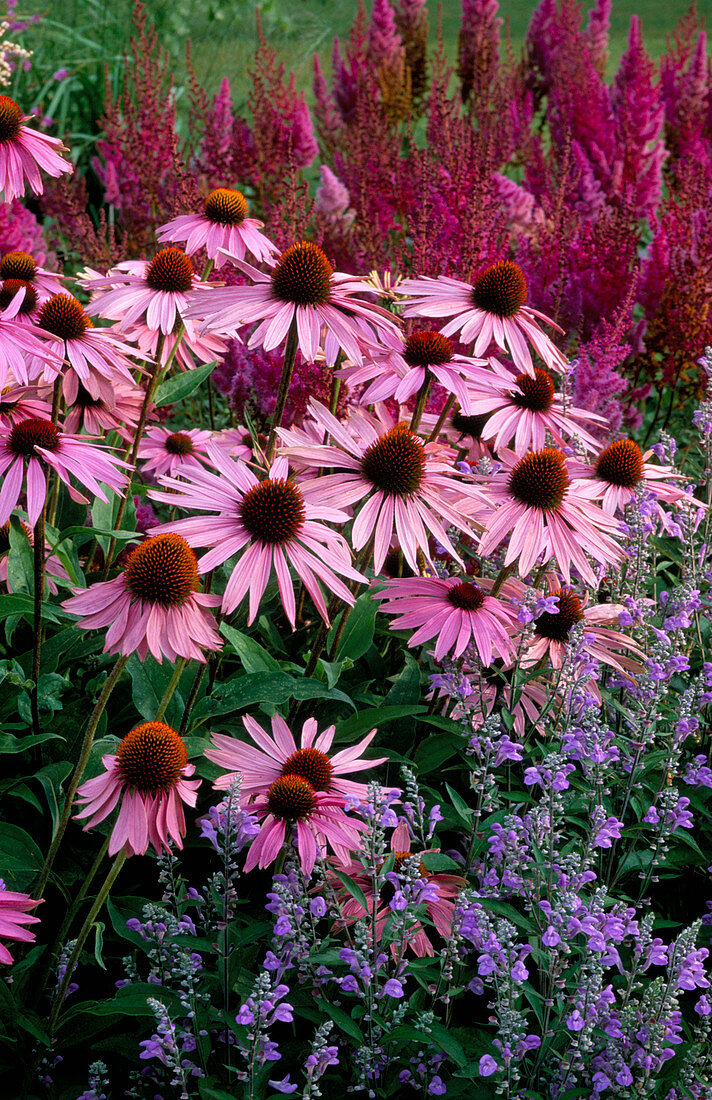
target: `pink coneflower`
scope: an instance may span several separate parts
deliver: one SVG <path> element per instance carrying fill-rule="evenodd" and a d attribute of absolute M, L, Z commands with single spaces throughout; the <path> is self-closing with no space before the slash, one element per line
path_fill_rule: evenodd
<path fill-rule="evenodd" d="M 40 169 L 53 178 L 58 178 L 64 173 L 71 173 L 74 167 L 59 154 L 68 151 L 61 141 L 26 126 L 32 116 L 25 116 L 17 103 L 8 96 L 0 95 L 0 190 L 6 203 L 24 195 L 26 183 L 37 196 L 43 191 Z"/>
<path fill-rule="evenodd" d="M 249 209 L 247 201 L 240 190 L 220 188 L 210 192 L 205 201 L 202 213 L 179 216 L 155 231 L 157 238 L 161 243 L 184 243 L 186 255 L 191 255 L 203 248 L 218 269 L 226 262 L 225 250 L 242 261 L 248 251 L 259 261 L 267 260 L 279 250 L 260 230 L 264 227 L 264 223 L 248 216 Z"/>
<path fill-rule="evenodd" d="M 117 431 L 122 438 L 129 440 L 133 439 L 135 429 L 139 421 L 144 399 L 144 392 L 139 385 L 117 382 L 113 388 L 112 400 L 109 404 L 100 398 L 95 398 L 79 383 L 72 403 L 65 414 L 63 425 L 65 431 L 75 433 L 84 430 L 90 435 L 101 436 L 106 432 Z M 151 402 L 148 412 L 149 418 L 154 407 Z"/>
<path fill-rule="evenodd" d="M 11 280 L 18 280 L 31 285 L 40 304 L 49 296 L 64 291 L 62 277 L 39 266 L 29 253 L 22 251 L 11 251 L 4 254 L 0 260 L 0 279 L 4 281 Z"/>
<path fill-rule="evenodd" d="M 213 435 L 213 443 L 230 458 L 238 458 L 246 462 L 253 460 L 252 440 L 246 428 L 237 426 L 217 432 Z"/>
<path fill-rule="evenodd" d="M 77 792 L 77 803 L 83 806 L 76 819 L 90 818 L 84 827 L 85 831 L 100 823 L 121 803 L 120 811 L 110 835 L 108 852 L 111 857 L 124 848 L 128 856 L 145 854 L 150 843 L 159 855 L 164 850 L 169 851 L 171 839 L 180 849 L 186 829 L 183 805 L 195 806 L 200 780 L 190 779 L 196 769 L 188 761 L 185 744 L 177 732 L 160 721 L 148 721 L 134 728 L 123 737 L 115 753 L 101 758 L 106 771 L 81 785 Z"/>
<path fill-rule="evenodd" d="M 112 268 L 105 277 L 98 277 L 95 272 L 85 271 L 79 279 L 79 283 L 93 294 L 87 312 L 119 322 L 119 331 L 124 332 L 137 323 L 143 323 L 150 329 L 167 335 L 172 333 L 177 321 L 184 320 L 185 312 L 195 291 L 206 290 L 207 284 L 202 283 L 194 271 L 189 257 L 177 247 L 167 247 L 160 250 L 152 260 L 124 261 Z"/>
<path fill-rule="evenodd" d="M 474 340 L 473 355 L 482 356 L 493 341 L 503 350 L 509 351 L 515 364 L 520 370 L 533 375 L 533 364 L 528 344 L 532 345 L 549 369 L 561 372 L 566 368 L 566 357 L 538 327 L 537 318 L 561 332 L 560 328 L 546 316 L 526 305 L 527 291 L 526 279 L 516 262 L 504 261 L 490 266 L 477 277 L 472 285 L 445 276 L 403 280 L 400 289 L 416 299 L 405 306 L 404 317 L 423 316 L 440 318 L 455 315 L 453 320 L 442 328 L 443 335 L 450 336 L 459 331 L 461 340 L 466 343 Z"/>
<path fill-rule="evenodd" d="M 285 612 L 294 628 L 296 615 L 295 593 L 289 566 L 299 575 L 323 619 L 329 620 L 320 582 L 351 606 L 355 597 L 336 574 L 355 580 L 363 579 L 351 566 L 351 554 L 344 538 L 317 520 L 343 524 L 348 515 L 324 500 L 319 479 L 298 485 L 289 478 L 288 463 L 282 458 L 274 463 L 265 479 L 259 480 L 244 462 L 232 460 L 211 441 L 207 453 L 217 473 L 196 468 L 185 470 L 181 479 L 164 477 L 161 481 L 171 492 L 150 491 L 151 498 L 192 511 L 216 513 L 208 516 L 192 516 L 155 529 L 161 531 L 169 528 L 182 533 L 192 546 L 214 548 L 200 559 L 201 572 L 212 570 L 237 553 L 242 552 L 227 582 L 222 603 L 223 611 L 229 615 L 249 592 L 249 624 L 254 620 L 270 576 L 275 573 Z"/>
<path fill-rule="evenodd" d="M 329 877 L 338 897 L 344 927 L 367 916 L 374 920 L 377 940 L 381 941 L 391 910 L 390 905 L 399 884 L 399 874 L 405 862 L 413 855 L 410 836 L 406 824 L 400 823 L 391 837 L 391 849 L 394 859 L 393 871 L 389 873 L 378 897 L 374 897 L 372 876 L 366 872 L 360 862 L 353 860 L 344 866 L 343 870 L 361 890 L 368 904 L 367 910 L 345 890 L 341 879 L 330 873 Z M 431 872 L 420 862 L 420 873 L 423 886 L 422 895 L 426 913 L 443 939 L 448 939 L 451 933 L 455 906 L 454 900 L 466 883 L 462 876 L 439 872 Z M 434 952 L 433 944 L 419 921 L 408 927 L 408 945 L 417 957 L 433 956 Z M 426 855 L 439 850 L 428 849 L 419 854 Z M 398 952 L 398 944 L 392 944 L 393 953 Z"/>
<path fill-rule="evenodd" d="M 380 422 L 362 410 L 355 411 L 347 424 L 340 423 L 322 404 L 311 401 L 310 411 L 315 420 L 331 437 L 332 442 L 326 445 L 315 444 L 307 431 L 295 428 L 277 430 L 280 437 L 287 445 L 283 453 L 337 471 L 317 478 L 323 494 L 344 507 L 364 501 L 354 523 L 351 538 L 355 550 L 361 550 L 374 535 L 374 569 L 380 573 L 395 532 L 408 565 L 418 573 L 417 550 L 429 557 L 429 531 L 456 560 L 461 560 L 446 533 L 445 526 L 451 525 L 473 538 L 474 533 L 464 520 L 463 512 L 474 510 L 480 497 L 461 480 L 451 461 L 452 453 L 437 442 L 426 444 L 403 423 L 394 424 L 384 419 Z"/>
<path fill-rule="evenodd" d="M 4 423 L 14 424 L 21 420 L 33 418 L 51 419 L 51 403 L 41 398 L 35 386 L 27 386 L 19 385 L 11 375 L 7 380 L 7 384 L 0 392 L 0 424 Z"/>
<path fill-rule="evenodd" d="M 74 589 L 74 595 L 62 603 L 65 610 L 82 618 L 77 627 L 84 630 L 108 628 L 103 652 L 127 655 L 135 653 L 143 662 L 149 651 L 160 664 L 164 656 L 173 662 L 180 657 L 205 661 L 204 650 L 219 650 L 223 643 L 216 630 L 214 618 L 208 609 L 220 603 L 219 597 L 197 591 L 199 582 L 196 556 L 184 539 L 173 533 L 164 533 L 145 540 L 131 551 L 121 575 L 111 580 L 97 583 L 86 589 Z"/>
<path fill-rule="evenodd" d="M 41 899 L 37 900 L 30 898 L 28 894 L 7 890 L 4 881 L 0 878 L 0 939 L 6 939 L 24 942 L 35 942 L 35 934 L 24 927 L 30 924 L 39 923 L 39 919 L 28 912 L 39 904 Z M 0 962 L 9 965 L 13 963 L 13 958 L 4 944 L 0 942 Z"/>
<path fill-rule="evenodd" d="M 228 339 L 216 334 L 198 334 L 196 323 L 183 317 L 184 332 L 174 332 L 163 334 L 142 324 L 131 325 L 126 333 L 127 337 L 136 343 L 138 350 L 149 359 L 155 361 L 158 352 L 159 338 L 163 337 L 160 364 L 165 365 L 170 357 L 182 370 L 191 370 L 197 365 L 219 360 L 225 355 L 228 345 Z"/>
<path fill-rule="evenodd" d="M 682 487 L 671 482 L 687 480 L 671 466 L 661 466 L 647 461 L 653 454 L 652 449 L 643 454 L 638 444 L 629 439 L 620 439 L 603 448 L 591 464 L 571 463 L 571 477 L 584 479 L 596 488 L 596 496 L 600 499 L 603 510 L 611 516 L 623 511 L 628 503 L 633 499 L 637 487 L 642 484 L 645 489 L 660 500 L 671 504 L 690 503 L 698 507 L 704 507 L 703 502 L 689 497 Z"/>
<path fill-rule="evenodd" d="M 43 330 L 56 337 L 67 366 L 62 369 L 62 364 L 48 364 L 28 356 L 27 369 L 28 377 L 35 378 L 44 370 L 44 381 L 51 384 L 62 371 L 62 392 L 68 405 L 76 400 L 80 385 L 84 387 L 93 398 L 100 399 L 110 406 L 114 399 L 114 386 L 120 381 L 133 385 L 132 364 L 127 356 L 136 354 L 136 349 L 118 338 L 112 330 L 105 328 L 95 328 L 80 302 L 69 294 L 61 293 L 48 298 L 38 312 L 38 323 Z"/>
<path fill-rule="evenodd" d="M 45 581 L 48 590 L 52 595 L 56 595 L 58 589 L 55 578 L 71 584 L 71 578 L 56 555 L 50 552 L 51 546 L 49 540 L 45 540 L 45 547 L 47 552 L 45 562 Z M 10 542 L 10 530 L 11 524 L 9 520 L 0 529 L 0 584 L 4 584 L 9 592 L 13 592 L 8 573 Z M 34 530 L 20 519 L 20 524 L 32 547 L 34 543 Z"/>
<path fill-rule="evenodd" d="M 149 430 L 140 442 L 137 458 L 144 461 L 142 473 L 150 473 L 156 476 L 167 474 L 171 476 L 181 475 L 188 467 L 199 467 L 208 461 L 207 444 L 212 437 L 212 433 L 206 430 L 194 429 L 177 431 L 158 426 Z"/>
<path fill-rule="evenodd" d="M 625 553 L 611 536 L 620 533 L 620 525 L 594 502 L 598 490 L 582 481 L 571 482 L 564 453 L 552 448 L 544 448 L 521 457 L 505 449 L 498 454 L 503 466 L 497 474 L 479 479 L 486 482 L 488 501 L 495 506 L 489 516 L 478 515 L 485 528 L 479 544 L 479 555 L 487 557 L 509 535 L 504 565 L 518 561 L 519 576 L 526 576 L 538 559 L 545 563 L 553 558 L 568 584 L 571 580 L 570 568 L 573 564 L 585 580 L 595 586 L 597 579 L 586 554 L 603 566 L 619 564 Z"/>
<path fill-rule="evenodd" d="M 371 404 L 392 397 L 399 403 L 405 403 L 419 391 L 430 375 L 450 394 L 454 394 L 463 410 L 470 413 L 470 390 L 467 383 L 479 378 L 482 373 L 480 368 L 486 365 L 484 360 L 476 360 L 456 355 L 452 343 L 440 333 L 432 331 L 416 331 L 404 339 L 399 333 L 383 332 L 379 344 L 367 348 L 363 365 L 357 367 L 347 366 L 337 373 L 346 378 L 351 388 L 369 383 L 360 398 L 360 404 Z"/>
<path fill-rule="evenodd" d="M 349 817 L 344 811 L 345 798 L 341 795 L 314 789 L 308 780 L 297 774 L 284 774 L 275 779 L 266 791 L 260 792 L 250 806 L 250 812 L 261 821 L 260 831 L 251 845 L 245 864 L 245 872 L 257 867 L 265 868 L 274 861 L 287 838 L 288 827 L 296 831 L 297 846 L 302 868 L 307 875 L 311 873 L 318 853 L 330 845 L 341 859 L 347 852 L 356 850 L 361 846 L 360 833 L 366 829 L 365 823 Z"/>
<path fill-rule="evenodd" d="M 553 381 L 547 371 L 535 367 L 534 376 L 528 373 L 513 374 L 491 359 L 492 370 L 468 386 L 471 415 L 484 417 L 480 437 L 492 441 L 493 449 L 498 450 L 514 441 L 512 445 L 517 454 L 523 454 L 530 449 L 539 450 L 547 445 L 547 431 L 560 446 L 576 435 L 588 449 L 598 449 L 599 443 L 583 426 L 607 427 L 607 419 L 582 409 L 564 406 L 561 395 L 556 393 Z"/>
<path fill-rule="evenodd" d="M 8 520 L 16 507 L 25 482 L 27 497 L 27 510 L 30 523 L 34 526 L 42 510 L 46 497 L 46 469 L 51 468 L 68 487 L 71 498 L 87 505 L 88 499 L 71 484 L 73 478 L 103 501 L 109 501 L 101 484 L 117 493 L 125 487 L 127 478 L 120 468 L 130 469 L 129 465 L 85 438 L 60 431 L 50 420 L 39 418 L 20 420 L 12 426 L 0 423 L 0 474 L 3 478 L 0 490 L 0 525 Z"/>
<path fill-rule="evenodd" d="M 31 359 L 56 370 L 60 369 L 62 364 L 61 345 L 57 339 L 37 328 L 17 319 L 25 297 L 24 288 L 19 288 L 7 306 L 0 313 L 0 389 L 4 389 L 11 377 L 15 380 L 24 384 L 28 381 L 26 359 Z"/>
<path fill-rule="evenodd" d="M 514 658 L 515 652 L 511 639 L 518 631 L 514 610 L 504 602 L 486 593 L 492 582 L 482 581 L 477 583 L 466 577 L 416 577 L 391 579 L 373 598 L 383 601 L 380 608 L 382 612 L 396 616 L 389 626 L 394 630 L 416 629 L 407 643 L 412 647 L 437 637 L 434 654 L 437 661 L 448 654 L 456 658 L 463 654 L 470 644 L 474 645 L 483 664 L 487 667 L 496 656 L 507 662 Z"/>
<path fill-rule="evenodd" d="M 244 805 L 257 794 L 266 791 L 280 776 L 295 775 L 307 780 L 316 791 L 334 792 L 347 798 L 355 797 L 362 801 L 367 797 L 367 786 L 344 777 L 356 771 L 364 771 L 384 763 L 387 758 L 365 759 L 360 755 L 377 734 L 375 729 L 358 743 L 329 756 L 335 732 L 333 724 L 319 734 L 316 719 L 310 718 L 303 724 L 299 746 L 282 716 L 276 715 L 271 719 L 272 737 L 250 716 L 242 717 L 245 728 L 259 749 L 232 737 L 216 734 L 211 735 L 214 748 L 205 751 L 206 758 L 229 771 L 214 781 L 214 789 L 227 789 L 237 774 L 242 775 L 241 798 Z"/>
<path fill-rule="evenodd" d="M 518 684 L 516 692 L 512 691 L 509 672 L 499 667 L 492 666 L 473 669 L 466 662 L 460 672 L 457 701 L 453 709 L 448 703 L 443 711 L 455 721 L 464 718 L 477 729 L 496 708 L 512 715 L 514 732 L 519 739 L 524 738 L 528 725 L 538 728 L 539 718 L 549 699 L 548 683 L 540 678 L 533 678 Z M 453 689 L 450 674 L 431 675 L 430 680 L 434 690 L 429 697 L 452 698 Z M 462 687 L 468 692 L 463 698 Z"/>
<path fill-rule="evenodd" d="M 571 587 L 563 586 L 556 575 L 551 574 L 547 577 L 548 595 L 558 599 L 558 610 L 554 612 L 545 611 L 533 621 L 534 635 L 523 656 L 523 665 L 530 666 L 545 660 L 553 668 L 561 668 L 564 662 L 567 645 L 573 627 L 580 622 L 585 623 L 585 637 L 580 649 L 597 660 L 629 676 L 642 671 L 645 655 L 635 642 L 619 631 L 608 629 L 611 624 L 618 624 L 620 614 L 627 609 L 622 604 L 612 603 L 590 604 L 588 593 L 582 599 Z"/>
<path fill-rule="evenodd" d="M 299 349 L 307 362 L 313 362 L 322 345 L 328 364 L 335 362 L 340 348 L 348 360 L 359 364 L 362 359 L 362 341 L 367 338 L 377 339 L 382 331 L 397 331 L 398 326 L 392 315 L 377 305 L 359 299 L 353 295 L 370 292 L 368 286 L 359 278 L 334 271 L 323 251 L 311 242 L 301 242 L 287 248 L 276 261 L 270 257 L 271 272 L 264 273 L 236 257 L 229 257 L 238 268 L 249 276 L 254 285 L 213 289 L 208 299 L 189 307 L 188 316 L 194 318 L 203 313 L 208 318 L 202 329 L 232 334 L 241 325 L 259 322 L 248 343 L 249 347 L 261 346 L 268 351 L 280 345 L 286 338 L 293 320 L 297 323 Z M 322 329 L 327 330 L 322 340 Z"/>

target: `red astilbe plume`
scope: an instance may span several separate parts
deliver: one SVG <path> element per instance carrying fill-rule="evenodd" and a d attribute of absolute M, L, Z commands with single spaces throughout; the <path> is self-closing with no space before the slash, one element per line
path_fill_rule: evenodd
<path fill-rule="evenodd" d="M 628 44 L 613 82 L 611 99 L 614 113 L 618 150 L 614 172 L 613 189 L 637 215 L 651 221 L 658 207 L 662 192 L 662 168 L 666 155 L 662 134 L 664 111 L 659 83 L 655 82 L 655 65 L 643 46 L 640 19 L 634 15 L 631 20 Z"/>
<path fill-rule="evenodd" d="M 487 100 L 499 66 L 499 33 L 503 20 L 498 17 L 499 0 L 462 0 L 462 11 L 461 24 L 458 36 L 458 57 L 457 72 L 460 83 L 460 90 L 463 103 L 472 99 L 475 105 Z"/>
<path fill-rule="evenodd" d="M 198 79 L 193 66 L 190 44 L 188 44 L 186 61 L 188 70 L 190 103 L 189 122 L 190 141 L 194 152 L 192 168 L 202 190 L 206 192 L 225 185 L 225 181 L 234 181 L 237 187 L 251 181 L 255 165 L 254 144 L 252 133 L 246 120 L 234 115 L 230 84 L 227 77 L 223 77 L 218 91 L 211 99 Z"/>
<path fill-rule="evenodd" d="M 587 26 L 584 33 L 590 58 L 600 76 L 604 77 L 609 54 L 609 43 L 611 0 L 596 0 L 595 5 L 589 10 Z"/>
<path fill-rule="evenodd" d="M 683 113 L 688 114 L 694 102 L 693 88 L 695 76 L 690 79 L 690 73 L 699 76 L 699 60 L 700 40 L 704 31 L 694 3 L 680 21 L 667 42 L 667 49 L 660 60 L 660 87 L 665 110 L 665 132 L 666 144 L 675 158 L 679 155 L 681 100 L 688 100 Z M 695 65 L 696 52 L 698 59 Z"/>
<path fill-rule="evenodd" d="M 107 78 L 105 97 L 105 115 L 101 122 L 105 136 L 96 143 L 99 157 L 94 158 L 93 166 L 105 189 L 105 200 L 117 209 L 120 226 L 126 231 L 128 248 L 131 256 L 142 255 L 153 236 L 153 226 L 169 220 L 175 214 L 185 212 L 186 190 L 189 186 L 189 178 L 178 152 L 175 130 L 175 104 L 168 53 L 159 45 L 157 33 L 141 3 L 136 3 L 133 15 L 134 34 L 130 42 L 122 88 L 117 98 L 113 97 Z"/>
<path fill-rule="evenodd" d="M 428 61 L 427 56 L 428 34 L 428 17 L 425 0 L 400 0 L 395 10 L 395 21 L 402 40 L 405 53 L 405 65 L 408 76 L 412 109 L 418 109 L 428 89 Z"/>
<path fill-rule="evenodd" d="M 667 116 L 667 137 L 675 157 L 681 160 L 693 158 L 710 162 L 710 131 L 709 104 L 711 91 L 709 64 L 707 54 L 707 35 L 701 30 L 687 70 L 681 74 L 677 83 L 677 95 L 673 110 Z"/>
<path fill-rule="evenodd" d="M 40 204 L 43 213 L 53 220 L 53 246 L 65 253 L 74 253 L 88 266 L 105 271 L 127 255 L 126 232 L 121 230 L 117 231 L 108 223 L 103 208 L 98 215 L 98 226 L 94 222 L 88 211 L 89 200 L 84 176 L 75 173 L 71 176 L 53 181 L 41 197 Z"/>

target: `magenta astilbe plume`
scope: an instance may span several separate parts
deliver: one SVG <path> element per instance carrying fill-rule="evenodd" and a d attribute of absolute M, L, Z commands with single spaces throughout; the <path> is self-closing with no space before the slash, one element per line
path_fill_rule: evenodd
<path fill-rule="evenodd" d="M 341 120 L 333 96 L 328 87 L 319 57 L 316 53 L 313 58 L 314 74 L 312 86 L 315 104 L 314 110 L 318 131 L 322 141 L 328 148 L 332 148 L 337 139 L 341 124 Z"/>
<path fill-rule="evenodd" d="M 678 87 L 678 95 L 674 117 L 668 119 L 669 136 L 672 140 L 676 155 L 682 159 L 693 158 L 710 162 L 710 131 L 709 116 L 710 82 L 709 66 L 707 54 L 707 36 L 702 30 L 697 39 L 696 45 L 687 71 L 681 75 Z"/>
<path fill-rule="evenodd" d="M 472 96 L 476 105 L 491 87 L 499 64 L 499 30 L 503 21 L 498 15 L 498 0 L 462 0 L 462 12 L 461 25 L 458 37 L 458 74 L 461 84 L 462 98 L 466 103 Z"/>
<path fill-rule="evenodd" d="M 195 114 L 199 113 L 199 121 L 202 131 L 195 167 L 209 188 L 236 179 L 233 161 L 234 157 L 233 130 L 235 123 L 230 84 L 228 78 L 224 77 L 216 94 L 211 103 L 201 94 L 203 90 L 191 78 L 193 103 Z M 237 183 L 242 182 L 238 176 Z"/>
<path fill-rule="evenodd" d="M 40 266 L 44 266 L 48 258 L 49 251 L 42 227 L 34 215 L 17 198 L 8 203 L 0 204 L 0 256 L 12 251 L 22 251 L 31 254 Z"/>
<path fill-rule="evenodd" d="M 614 188 L 618 196 L 640 216 L 652 219 L 658 207 L 662 191 L 662 167 L 666 154 L 662 134 L 664 111 L 659 84 L 655 82 L 655 65 L 643 46 L 640 19 L 634 15 L 631 20 L 627 51 L 623 56 L 612 87 L 612 99 L 618 143 L 618 153 L 614 174 Z"/>
<path fill-rule="evenodd" d="M 156 30 L 150 25 L 143 5 L 137 4 L 133 15 L 134 35 L 130 43 L 131 63 L 126 64 L 122 90 L 115 99 L 107 86 L 105 116 L 102 121 L 105 137 L 97 141 L 98 158 L 94 158 L 93 166 L 105 189 L 105 199 L 118 210 L 120 223 L 127 231 L 134 254 L 141 252 L 151 239 L 154 223 L 168 220 L 173 213 L 185 213 L 186 189 L 190 190 L 189 178 L 178 154 L 175 127 L 175 101 L 170 74 L 168 54 L 159 46 Z"/>
<path fill-rule="evenodd" d="M 623 422 L 623 409 L 621 398 L 630 385 L 619 371 L 631 350 L 631 345 L 622 341 L 621 333 L 623 325 L 603 319 L 592 339 L 578 348 L 572 399 L 573 404 L 604 416 L 610 421 L 610 431 L 616 432 L 620 430 Z M 608 438 L 609 432 L 601 433 L 601 438 Z"/>
<path fill-rule="evenodd" d="M 381 67 L 391 68 L 396 67 L 403 61 L 403 45 L 401 37 L 397 30 L 394 12 L 388 0 L 374 0 L 368 32 L 368 43 L 369 59 L 377 71 Z"/>
<path fill-rule="evenodd" d="M 660 60 L 660 86 L 665 109 L 666 138 L 668 146 L 677 152 L 680 103 L 683 93 L 683 86 L 687 83 L 687 98 L 690 98 L 691 89 L 687 78 L 689 73 L 697 67 L 694 63 L 695 54 L 699 56 L 700 38 L 703 33 L 701 22 L 693 5 L 680 21 L 668 43 L 668 49 Z"/>
<path fill-rule="evenodd" d="M 585 35 L 590 58 L 600 75 L 604 76 L 609 53 L 609 41 L 611 0 L 596 0 L 595 6 L 589 10 L 588 19 Z"/>

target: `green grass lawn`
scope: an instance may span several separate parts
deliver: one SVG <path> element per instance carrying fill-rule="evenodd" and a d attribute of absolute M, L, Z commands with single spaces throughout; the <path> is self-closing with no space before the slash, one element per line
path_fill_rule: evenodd
<path fill-rule="evenodd" d="M 243 100 L 248 87 L 247 74 L 257 42 L 255 5 L 245 0 L 205 0 L 199 5 L 192 0 L 146 0 L 146 5 L 174 59 L 177 84 L 182 84 L 184 76 L 183 54 L 187 38 L 192 40 L 197 70 L 209 89 L 214 91 L 224 75 L 230 79 L 237 105 Z M 357 8 L 356 0 L 264 0 L 260 6 L 266 35 L 289 70 L 294 70 L 299 86 L 308 89 L 311 83 L 313 53 L 318 51 L 327 69 L 333 36 L 345 37 Z M 83 65 L 87 54 L 81 44 L 70 45 L 73 34 L 84 36 L 97 44 L 96 54 L 110 57 L 120 53 L 127 37 L 133 0 L 115 0 L 109 10 L 95 0 L 53 0 L 49 17 L 22 39 L 37 49 L 37 60 L 50 72 L 62 66 Z M 646 47 L 656 57 L 665 49 L 665 39 L 689 6 L 685 0 L 613 0 L 611 35 L 611 72 L 624 49 L 632 13 L 641 16 Z M 500 0 L 500 11 L 516 52 L 520 49 L 532 11 L 536 5 L 532 0 Z M 460 0 L 442 0 L 442 33 L 449 56 L 455 56 L 460 17 Z M 712 26 L 712 0 L 698 0 L 698 12 Z M 437 4 L 430 2 L 433 42 L 437 23 Z"/>

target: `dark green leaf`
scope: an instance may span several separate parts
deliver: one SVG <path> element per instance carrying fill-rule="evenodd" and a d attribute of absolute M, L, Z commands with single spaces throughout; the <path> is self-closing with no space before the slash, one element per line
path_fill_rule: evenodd
<path fill-rule="evenodd" d="M 377 604 L 368 591 L 358 598 L 349 613 L 334 656 L 336 660 L 342 660 L 348 657 L 355 661 L 364 655 L 372 644 L 375 631 L 375 619 L 377 611 Z M 327 652 L 332 647 L 339 625 L 337 621 L 329 633 L 327 643 Z"/>
<path fill-rule="evenodd" d="M 386 706 L 364 710 L 338 723 L 336 727 L 336 741 L 341 742 L 353 742 L 374 728 L 380 728 L 388 722 L 405 717 L 415 717 L 427 709 L 424 705 L 408 706 Z"/>
<path fill-rule="evenodd" d="M 168 379 L 157 388 L 154 397 L 154 404 L 158 407 L 176 403 L 193 393 L 212 372 L 216 365 L 216 361 L 207 364 L 203 364 L 190 371 L 183 371 Z"/>
<path fill-rule="evenodd" d="M 280 672 L 279 662 L 258 642 L 253 638 L 237 630 L 223 621 L 220 627 L 220 631 L 232 646 L 247 673 L 270 672 Z"/>
<path fill-rule="evenodd" d="M 363 891 L 353 879 L 335 866 L 334 871 L 335 875 L 342 883 L 346 889 L 362 908 L 366 914 L 370 911 L 368 903 Z"/>
<path fill-rule="evenodd" d="M 37 845 L 30 835 L 22 829 L 9 823 L 0 822 L 0 850 L 2 862 L 2 876 L 8 889 L 25 891 L 38 875 L 43 865 L 43 856 Z"/>
<path fill-rule="evenodd" d="M 216 686 L 212 694 L 202 699 L 193 710 L 194 720 L 230 713 L 247 707 L 256 703 L 270 703 L 276 706 L 287 701 L 290 697 L 293 682 L 293 678 L 284 673 L 255 673 L 237 677 Z"/>

